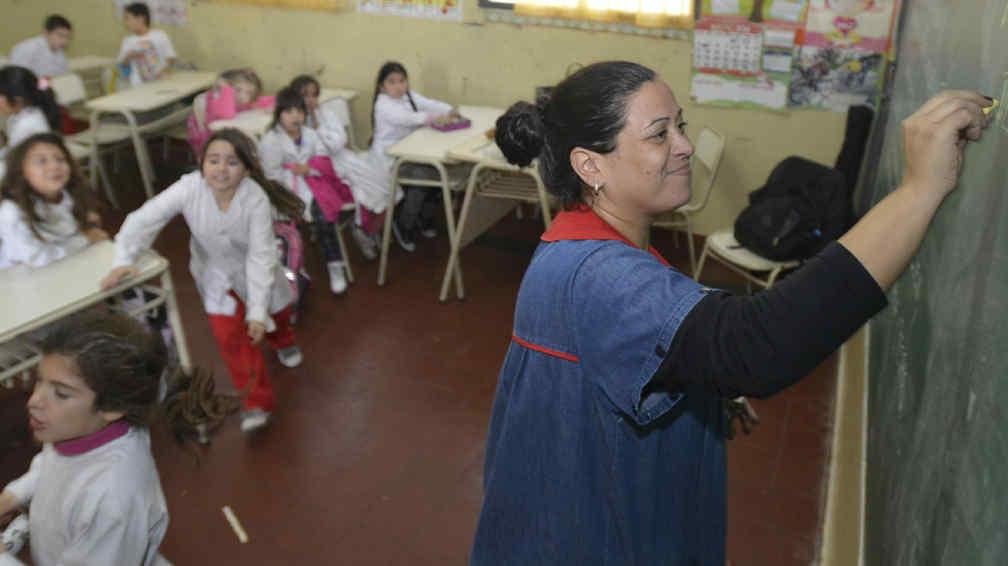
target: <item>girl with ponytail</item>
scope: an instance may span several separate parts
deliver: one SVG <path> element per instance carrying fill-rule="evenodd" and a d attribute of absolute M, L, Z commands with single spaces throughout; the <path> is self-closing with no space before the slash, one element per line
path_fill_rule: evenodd
<path fill-rule="evenodd" d="M 4 129 L 4 138 L 0 144 L 0 162 L 2 162 L 7 152 L 34 134 L 51 131 L 60 131 L 60 113 L 54 94 L 49 85 L 48 79 L 40 79 L 29 69 L 18 66 L 7 66 L 0 69 L 0 114 L 6 118 Z M 0 179 L 5 171 L 0 164 Z"/>
<path fill-rule="evenodd" d="M 30 428 L 43 449 L 33 458 L 26 474 L 10 482 L 0 494 L 0 516 L 26 509 L 29 517 L 15 520 L 27 524 L 33 564 L 41 565 L 66 564 L 130 564 L 146 566 L 166 562 L 157 552 L 168 526 L 169 516 L 150 445 L 150 428 L 164 425 L 180 442 L 196 439 L 205 428 L 212 428 L 236 408 L 236 398 L 216 394 L 211 374 L 167 372 L 167 350 L 163 341 L 136 321 L 122 314 L 93 311 L 58 324 L 42 343 L 43 355 L 27 405 Z M 0 549 L 0 564 L 22 564 L 15 556 L 22 541 L 7 539 Z"/>

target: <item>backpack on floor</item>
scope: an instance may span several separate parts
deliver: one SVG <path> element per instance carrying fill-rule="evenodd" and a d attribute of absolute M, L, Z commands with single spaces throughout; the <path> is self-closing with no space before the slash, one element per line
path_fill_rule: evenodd
<path fill-rule="evenodd" d="M 734 236 L 742 246 L 768 259 L 778 261 L 803 260 L 819 252 L 825 245 L 841 236 L 849 227 L 851 220 L 851 204 L 850 191 L 844 175 L 837 170 L 799 157 L 788 157 L 775 167 L 764 186 L 750 194 L 748 207 L 741 212 L 734 225 Z"/>
<path fill-rule="evenodd" d="M 275 221 L 273 227 L 278 249 L 280 253 L 280 259 L 286 278 L 290 284 L 294 295 L 294 311 L 291 317 L 291 322 L 295 324 L 303 308 L 307 290 L 310 284 L 310 279 L 304 267 L 304 252 L 302 236 L 297 226 L 293 221 Z"/>

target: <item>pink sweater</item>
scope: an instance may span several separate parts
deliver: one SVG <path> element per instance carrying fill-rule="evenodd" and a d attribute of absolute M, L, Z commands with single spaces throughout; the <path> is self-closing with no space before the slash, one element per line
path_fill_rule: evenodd
<path fill-rule="evenodd" d="M 272 108 L 275 104 L 275 96 L 261 96 L 250 104 L 244 105 L 238 105 L 235 98 L 234 90 L 229 84 L 225 84 L 218 89 L 211 89 L 206 92 L 206 105 L 204 123 L 201 128 L 195 113 L 190 116 L 187 124 L 188 140 L 197 158 L 201 153 L 204 145 L 211 135 L 209 124 L 215 121 L 234 118 L 238 113 L 253 109 L 265 109 Z"/>

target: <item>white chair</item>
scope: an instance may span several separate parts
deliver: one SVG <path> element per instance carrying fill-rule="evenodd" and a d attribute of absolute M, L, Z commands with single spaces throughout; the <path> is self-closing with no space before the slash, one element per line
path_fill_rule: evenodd
<path fill-rule="evenodd" d="M 29 341 L 20 338 L 16 338 L 10 341 L 0 344 L 0 381 L 5 387 L 10 388 L 14 387 L 16 377 L 20 376 L 24 384 L 29 383 L 31 369 L 37 365 L 42 356 L 38 347 Z"/>
<path fill-rule="evenodd" d="M 91 128 L 65 137 L 68 148 L 76 160 L 83 161 L 90 158 L 92 145 L 95 144 L 107 150 L 113 149 L 117 146 L 129 144 L 130 132 L 126 124 L 108 123 L 101 123 L 96 131 Z M 87 96 L 84 82 L 78 74 L 71 73 L 52 78 L 51 86 L 59 104 L 67 107 L 84 102 Z M 99 176 L 111 203 L 118 209 L 118 201 L 100 158 L 97 163 L 90 164 L 92 186 L 97 187 Z"/>
<path fill-rule="evenodd" d="M 359 151 L 353 126 L 350 114 L 349 104 L 345 99 L 338 97 L 323 102 L 322 106 L 328 109 L 333 110 L 345 125 L 348 141 L 348 148 L 354 151 Z"/>
<path fill-rule="evenodd" d="M 747 281 L 747 289 L 750 282 L 755 283 L 765 288 L 770 288 L 784 271 L 796 268 L 800 265 L 800 261 L 790 261 L 780 262 L 767 259 L 741 246 L 735 238 L 732 229 L 726 229 L 715 232 L 707 237 L 694 277 L 698 282 L 707 258 L 718 261 L 734 272 L 744 277 Z M 760 273 L 767 274 L 760 278 Z"/>
<path fill-rule="evenodd" d="M 97 188 L 96 180 L 100 180 L 111 203 L 118 208 L 118 203 L 103 164 L 100 159 L 95 163 L 90 163 L 91 151 L 90 145 L 77 136 L 90 132 L 86 130 L 65 138 L 65 143 L 73 158 L 85 168 L 91 170 L 92 185 Z M 83 80 L 76 72 L 51 78 L 51 86 L 57 101 L 60 105 L 68 108 L 81 103 L 87 98 L 85 85 Z M 110 127 L 99 133 L 99 139 L 106 141 L 108 145 L 129 141 L 129 135 L 125 128 L 118 132 Z"/>
<path fill-rule="evenodd" d="M 171 140 L 182 141 L 192 154 L 192 148 L 189 148 L 188 127 L 188 122 L 183 122 L 166 131 L 163 138 L 162 158 L 166 161 L 168 159 L 169 147 Z M 199 93 L 194 99 L 192 106 L 192 113 L 195 117 L 200 130 L 206 129 L 205 116 L 206 118 L 206 104 L 207 92 Z M 192 156 L 194 161 L 198 162 L 200 156 L 193 154 Z"/>
<path fill-rule="evenodd" d="M 465 230 L 470 219 L 470 211 L 474 198 L 479 197 L 513 201 L 538 205 L 545 230 L 551 224 L 550 198 L 538 173 L 538 169 L 534 164 L 530 167 L 522 168 L 509 164 L 500 155 L 500 160 L 487 159 L 476 164 L 470 175 L 456 228 L 448 263 L 443 278 L 439 298 L 441 302 L 446 301 L 453 274 L 461 281 L 459 254 L 461 250 L 474 236 L 466 233 Z M 490 227 L 484 218 L 483 225 L 474 227 L 470 231 L 477 235 Z M 464 298 L 464 289 L 460 284 L 457 289 L 458 299 Z"/>
<path fill-rule="evenodd" d="M 708 205 L 713 186 L 721 163 L 725 145 L 725 137 L 712 128 L 704 127 L 697 138 L 692 162 L 693 182 L 693 193 L 691 201 L 653 223 L 655 227 L 683 230 L 686 235 L 692 272 L 696 274 L 697 268 L 693 238 L 693 218 Z"/>

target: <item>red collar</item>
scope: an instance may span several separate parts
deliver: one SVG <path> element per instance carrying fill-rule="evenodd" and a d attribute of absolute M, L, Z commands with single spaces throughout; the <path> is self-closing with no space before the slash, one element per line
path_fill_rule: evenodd
<path fill-rule="evenodd" d="M 595 211 L 585 206 L 581 206 L 573 210 L 561 211 L 553 220 L 546 232 L 540 237 L 543 242 L 552 242 L 564 240 L 617 240 L 633 247 L 637 247 L 599 216 Z M 652 246 L 647 250 L 668 268 L 671 264 Z"/>
<path fill-rule="evenodd" d="M 125 420 L 120 419 L 91 434 L 73 439 L 57 442 L 53 444 L 54 449 L 60 454 L 64 456 L 75 456 L 86 453 L 121 437 L 125 435 L 129 430 L 130 426 Z"/>

